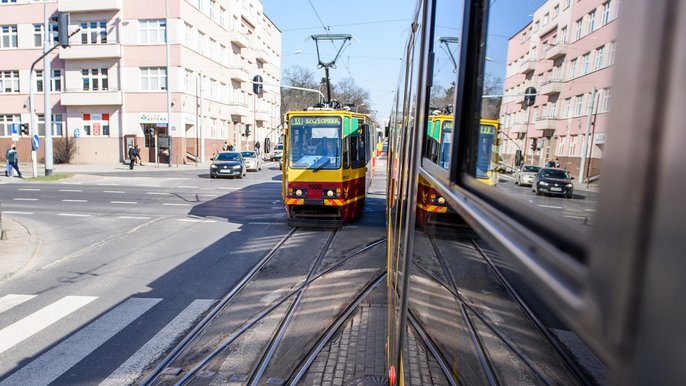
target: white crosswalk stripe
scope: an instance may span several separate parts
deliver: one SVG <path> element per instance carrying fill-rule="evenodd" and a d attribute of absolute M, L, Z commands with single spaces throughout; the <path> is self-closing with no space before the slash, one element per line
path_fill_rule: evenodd
<path fill-rule="evenodd" d="M 35 295 L 26 295 L 10 294 L 0 298 L 0 313 L 4 312 L 31 299 L 37 296 Z"/>
<path fill-rule="evenodd" d="M 62 318 L 79 309 L 97 298 L 92 296 L 67 296 L 22 319 L 0 330 L 0 354 L 56 322 Z"/>
<path fill-rule="evenodd" d="M 0 386 L 48 385 L 103 344 L 162 300 L 158 298 L 131 298 L 97 319 L 7 378 L 0 382 Z M 40 320 L 35 314 L 44 313 L 40 318 L 59 319 L 44 311 L 59 301 L 24 319 Z M 4 340 L 9 339 L 11 335 L 2 335 L 7 328 L 0 331 L 0 348 L 5 344 Z M 65 298 L 82 298 L 81 301 L 91 298 L 91 302 L 95 297 L 67 297 Z M 51 312 L 58 312 L 62 307 L 52 307 L 57 309 Z M 16 334 L 23 332 L 18 329 L 12 332 Z"/>
<path fill-rule="evenodd" d="M 131 357 L 99 385 L 102 386 L 129 385 L 142 375 L 144 369 L 163 354 L 166 350 L 170 348 L 177 338 L 191 327 L 200 314 L 207 310 L 215 300 L 205 299 L 199 299 L 194 301 Z"/>

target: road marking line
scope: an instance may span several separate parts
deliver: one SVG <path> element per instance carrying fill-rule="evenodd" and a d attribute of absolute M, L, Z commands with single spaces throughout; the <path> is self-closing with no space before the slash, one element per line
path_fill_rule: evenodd
<path fill-rule="evenodd" d="M 111 204 L 128 204 L 133 205 L 138 204 L 138 202 L 126 201 L 110 201 Z"/>
<path fill-rule="evenodd" d="M 22 191 L 40 191 L 40 189 L 36 188 L 20 188 L 17 190 Z"/>
<path fill-rule="evenodd" d="M 182 203 L 163 203 L 163 205 L 168 206 L 190 206 L 190 204 Z"/>
<path fill-rule="evenodd" d="M 12 200 L 21 201 L 38 201 L 38 199 L 36 198 L 15 198 Z"/>
<path fill-rule="evenodd" d="M 100 183 L 96 185 L 100 186 L 119 186 L 122 184 L 112 183 Z"/>
<path fill-rule="evenodd" d="M 585 211 L 592 212 L 596 212 L 596 210 L 594 209 L 584 209 Z"/>
<path fill-rule="evenodd" d="M 143 372 L 155 359 L 159 357 L 172 346 L 176 339 L 193 326 L 196 319 L 212 305 L 215 300 L 203 299 L 196 299 L 143 346 L 132 356 L 98 385 L 100 386 L 108 386 L 134 384 Z"/>
<path fill-rule="evenodd" d="M 164 192 L 146 192 L 146 194 L 151 195 L 168 195 L 172 193 Z"/>
<path fill-rule="evenodd" d="M 88 214 L 83 214 L 65 213 L 58 213 L 57 216 L 75 217 L 89 217 L 92 215 Z"/>
<path fill-rule="evenodd" d="M 36 295 L 27 295 L 9 294 L 0 298 L 0 313 L 1 313 L 36 297 Z"/>
<path fill-rule="evenodd" d="M 103 193 L 107 193 L 120 194 L 124 194 L 125 192 L 126 191 L 112 190 L 106 190 L 104 191 L 103 192 Z"/>
<path fill-rule="evenodd" d="M 78 202 L 83 203 L 88 202 L 88 200 L 76 199 L 63 199 L 62 202 Z"/>
<path fill-rule="evenodd" d="M 138 216 L 119 216 L 116 218 L 123 219 L 136 219 L 145 220 L 150 219 L 150 217 Z"/>
<path fill-rule="evenodd" d="M 575 216 L 565 215 L 562 217 L 577 219 L 586 220 L 587 218 L 588 217 Z"/>
<path fill-rule="evenodd" d="M 83 192 L 83 190 L 77 189 L 59 189 L 60 192 Z"/>
<path fill-rule="evenodd" d="M 182 188 L 198 188 L 198 186 L 181 185 L 180 185 L 177 187 Z"/>
<path fill-rule="evenodd" d="M 179 219 L 179 221 L 183 222 L 202 223 L 214 223 L 217 221 L 215 220 L 210 220 L 192 219 Z"/>
<path fill-rule="evenodd" d="M 48 385 L 90 354 L 162 300 L 155 298 L 130 298 L 125 302 L 97 319 L 10 376 L 0 383 L 0 386 L 28 384 L 37 385 Z"/>
<path fill-rule="evenodd" d="M 210 197 L 217 197 L 220 195 L 212 194 L 201 194 L 201 196 Z"/>
<path fill-rule="evenodd" d="M 253 225 L 282 225 L 286 223 L 282 222 L 248 222 L 248 224 Z"/>
<path fill-rule="evenodd" d="M 537 206 L 546 208 L 559 209 L 563 209 L 563 207 L 559 206 L 553 206 L 549 205 L 537 204 Z"/>
<path fill-rule="evenodd" d="M 33 215 L 34 213 L 35 212 L 31 212 L 13 211 L 3 211 L 4 214 L 9 214 L 26 215 Z"/>
<path fill-rule="evenodd" d="M 151 187 L 156 188 L 161 186 L 158 185 L 135 185 L 138 187 Z"/>
<path fill-rule="evenodd" d="M 51 325 L 66 316 L 98 298 L 91 296 L 67 296 L 18 321 L 1 330 L 0 331 L 0 353 L 5 351 Z"/>

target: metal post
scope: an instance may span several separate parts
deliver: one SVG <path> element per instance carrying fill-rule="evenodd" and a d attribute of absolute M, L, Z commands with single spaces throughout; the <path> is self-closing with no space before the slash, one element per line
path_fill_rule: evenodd
<path fill-rule="evenodd" d="M 583 183 L 585 176 L 585 170 L 587 153 L 589 137 L 591 126 L 591 122 L 592 116 L 595 106 L 595 99 L 597 91 L 595 86 L 592 91 L 591 97 L 591 101 L 587 116 L 587 122 L 585 130 L 585 136 L 582 144 L 580 165 L 579 178 L 579 182 Z"/>
<path fill-rule="evenodd" d="M 528 111 L 527 112 L 527 117 L 525 127 L 525 131 L 523 149 L 523 163 L 527 163 L 527 150 L 528 132 L 528 128 L 530 121 L 530 117 L 532 106 L 527 106 Z M 533 159 L 533 155 L 532 153 L 532 157 Z"/>
<path fill-rule="evenodd" d="M 199 74 L 196 78 L 196 88 L 195 86 L 196 98 L 195 102 L 196 104 L 196 116 L 195 125 L 196 147 L 195 162 L 197 167 L 200 154 L 199 137 L 199 109 L 200 105 L 199 100 L 199 87 L 200 77 Z"/>
<path fill-rule="evenodd" d="M 171 107 L 172 97 L 170 87 L 170 51 L 169 30 L 170 26 L 169 19 L 169 15 L 168 0 L 165 0 L 165 19 L 166 63 L 166 81 L 167 113 L 167 125 L 168 147 L 168 166 L 172 167 L 172 148 L 173 142 L 171 141 L 172 131 Z"/>
<path fill-rule="evenodd" d="M 0 204 L 0 240 L 7 240 L 7 235 L 6 231 L 3 226 L 2 221 L 2 214 L 1 201 Z"/>
<path fill-rule="evenodd" d="M 44 109 L 45 133 L 45 175 L 48 176 L 52 175 L 53 169 L 53 153 L 52 130 L 50 87 L 51 83 L 51 67 L 50 58 L 47 54 L 43 59 Z M 44 43 L 43 52 L 47 53 L 51 50 L 52 36 L 50 29 L 50 17 L 49 19 L 47 4 L 44 4 Z"/>
<path fill-rule="evenodd" d="M 199 75 L 200 104 L 200 124 L 199 129 L 200 127 L 200 162 L 203 163 L 205 158 L 205 152 L 204 129 L 204 109 L 203 80 L 202 72 L 200 72 Z"/>

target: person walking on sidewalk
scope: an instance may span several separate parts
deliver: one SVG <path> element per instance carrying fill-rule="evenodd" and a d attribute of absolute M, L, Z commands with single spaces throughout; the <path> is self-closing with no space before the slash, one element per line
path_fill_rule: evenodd
<path fill-rule="evenodd" d="M 129 162 L 130 160 L 129 166 L 130 170 L 133 170 L 134 167 L 134 163 L 136 158 L 135 154 L 135 150 L 133 146 L 131 145 L 130 144 L 128 148 L 128 152 Z"/>
<path fill-rule="evenodd" d="M 6 155 L 6 156 L 8 163 L 8 176 L 12 177 L 12 169 L 16 170 L 17 173 L 19 178 L 23 178 L 18 166 L 18 154 L 16 150 L 16 145 L 12 145 L 10 149 L 8 151 Z"/>
<path fill-rule="evenodd" d="M 134 150 L 134 152 L 135 158 L 140 166 L 143 166 L 142 161 L 142 159 L 140 155 L 140 149 L 139 145 L 135 145 Z"/>

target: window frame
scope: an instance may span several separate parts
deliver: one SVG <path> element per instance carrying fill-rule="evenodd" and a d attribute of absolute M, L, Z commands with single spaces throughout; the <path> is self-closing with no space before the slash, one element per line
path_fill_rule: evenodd
<path fill-rule="evenodd" d="M 163 18 L 159 19 L 140 19 L 138 22 L 138 43 L 142 45 L 158 45 L 166 43 L 167 31 L 167 20 Z M 152 35 L 156 38 L 151 39 Z"/>
<path fill-rule="evenodd" d="M 148 92 L 162 91 L 166 91 L 168 86 L 168 76 L 166 67 L 162 66 L 158 67 L 140 67 L 139 72 L 140 90 Z M 151 80 L 156 80 L 160 88 L 151 88 L 152 83 Z M 145 84 L 147 79 L 147 85 Z"/>
<path fill-rule="evenodd" d="M 6 25 L 0 25 L 0 49 L 9 49 L 18 48 L 18 28 L 17 24 L 8 24 Z M 7 41 L 7 44 L 4 43 Z"/>
<path fill-rule="evenodd" d="M 108 68 L 81 68 L 82 91 L 95 92 L 109 91 L 109 85 Z"/>

